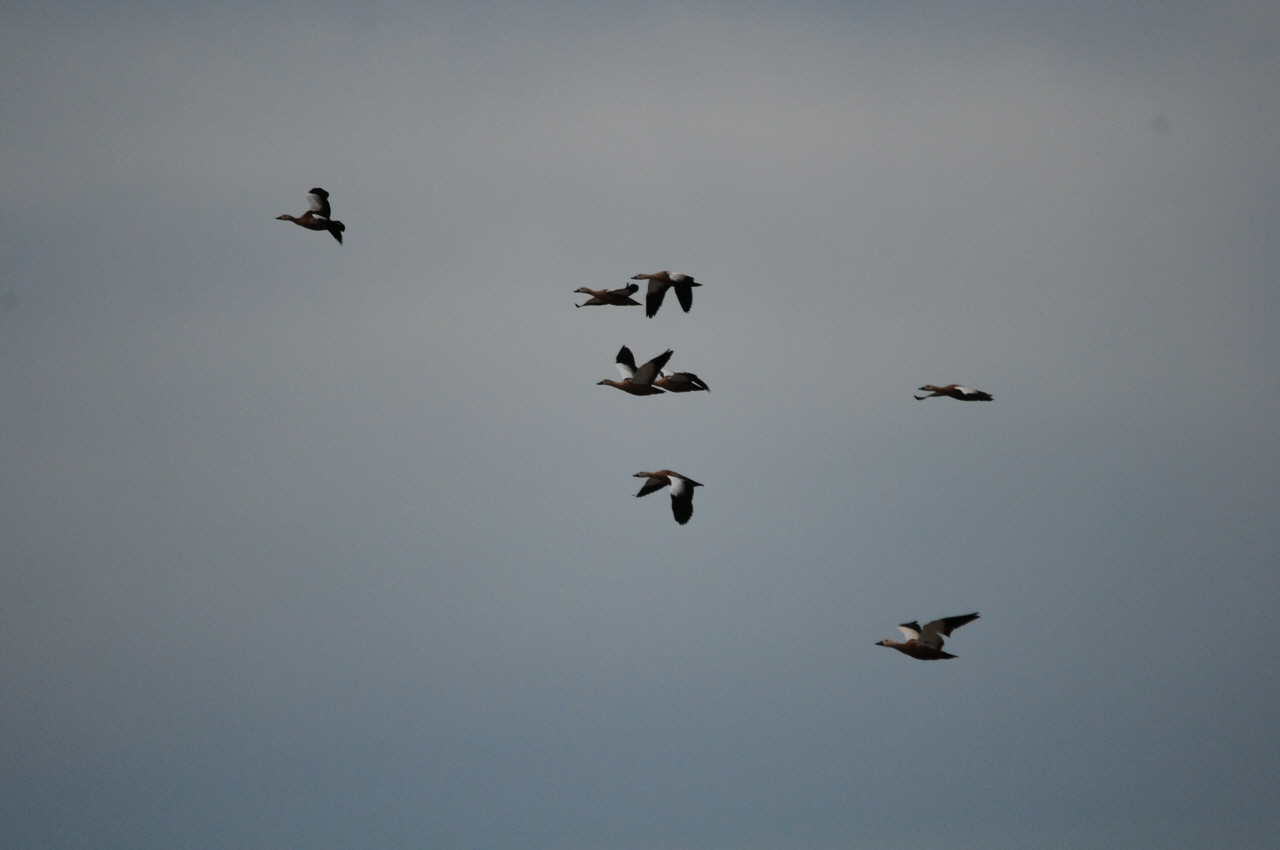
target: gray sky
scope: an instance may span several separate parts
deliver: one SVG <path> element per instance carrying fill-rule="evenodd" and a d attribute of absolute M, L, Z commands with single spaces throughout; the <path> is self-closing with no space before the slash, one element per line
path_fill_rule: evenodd
<path fill-rule="evenodd" d="M 0 554 L 0 847 L 10 848 L 517 848 L 635 850 L 894 848 L 1266 848 L 1280 843 L 1280 667 L 1271 635 L 1280 597 L 1277 422 L 1280 12 L 1269 3 L 791 3 L 417 4 L 5 4 L 0 23 Z M 612 287 L 663 268 L 703 280 L 692 311 L 572 307 L 575 287 Z M 624 342 L 643 360 L 673 347 L 672 367 L 702 375 L 713 392 L 639 399 L 598 385 Z M 873 645 L 901 622 L 978 611 L 983 618 L 952 636 L 953 663 L 920 663 Z M 637 501 L 635 471 L 668 466 L 703 482 L 689 526 L 674 524 L 665 493 Z M 311 186 L 327 188 L 347 244 L 271 219 L 301 212 Z M 994 393 L 993 404 L 911 400 L 915 386 L 956 381 Z"/>

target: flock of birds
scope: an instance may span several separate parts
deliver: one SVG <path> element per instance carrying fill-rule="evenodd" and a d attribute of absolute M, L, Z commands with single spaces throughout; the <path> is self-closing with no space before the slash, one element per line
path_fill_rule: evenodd
<path fill-rule="evenodd" d="M 632 352 L 625 344 L 614 359 L 621 376 L 621 381 L 606 379 L 598 382 L 637 396 L 703 391 L 709 391 L 709 386 L 694 373 L 669 371 L 664 368 L 674 352 L 669 349 L 638 367 Z M 921 626 L 915 621 L 898 625 L 906 640 L 902 642 L 886 639 L 875 644 L 895 649 L 917 660 L 943 660 L 957 657 L 942 650 L 944 640 L 954 630 L 980 617 L 976 613 L 938 619 Z M 636 496 L 642 497 L 669 487 L 674 519 L 681 525 L 688 524 L 693 514 L 693 489 L 703 485 L 682 474 L 664 469 L 653 472 L 637 472 L 634 477 L 646 479 Z M 637 274 L 631 280 L 648 280 L 645 304 L 646 317 L 653 318 L 661 307 L 668 290 L 673 290 L 684 312 L 690 312 L 693 301 L 693 287 L 703 286 L 688 275 L 662 271 L 650 274 Z M 277 217 L 311 230 L 328 232 L 342 245 L 346 224 L 332 218 L 328 192 L 317 186 L 306 195 L 310 208 L 299 217 L 283 214 Z M 574 292 L 591 296 L 583 303 L 574 306 L 641 306 L 632 296 L 639 291 L 639 284 L 631 283 L 622 288 L 594 290 L 582 286 Z M 948 397 L 962 401 L 993 401 L 991 394 L 955 384 L 941 386 L 926 384 L 918 389 L 929 394 L 913 397 L 917 400 L 938 397 Z"/>

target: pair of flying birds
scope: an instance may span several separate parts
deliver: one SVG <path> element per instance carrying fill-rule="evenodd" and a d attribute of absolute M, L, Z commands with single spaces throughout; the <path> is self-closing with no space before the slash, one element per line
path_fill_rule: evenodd
<path fill-rule="evenodd" d="M 661 271 L 656 273 L 635 275 L 632 280 L 649 280 L 645 306 L 647 317 L 651 318 L 656 315 L 662 304 L 668 289 L 674 289 L 683 311 L 687 313 L 691 310 L 693 297 L 693 287 L 702 286 L 689 275 Z M 604 305 L 623 306 L 639 306 L 639 303 L 631 298 L 639 289 L 639 285 L 632 283 L 621 289 L 607 290 L 592 290 L 584 286 L 574 291 L 592 296 L 585 302 L 575 307 Z"/>
<path fill-rule="evenodd" d="M 612 386 L 634 395 L 648 395 L 661 394 L 665 391 L 677 393 L 701 391 L 709 391 L 709 386 L 694 373 L 669 371 L 663 368 L 674 352 L 669 349 L 638 368 L 631 350 L 624 344 L 615 359 L 615 364 L 621 375 L 622 381 L 604 379 L 597 384 Z"/>

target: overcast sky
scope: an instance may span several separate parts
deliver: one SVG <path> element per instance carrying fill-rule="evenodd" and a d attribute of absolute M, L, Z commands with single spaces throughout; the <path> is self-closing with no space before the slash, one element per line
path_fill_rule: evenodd
<path fill-rule="evenodd" d="M 865 848 L 1271 848 L 1280 844 L 1280 664 L 1273 635 L 1280 610 L 1280 288 L 1280 8 L 1269 2 L 856 3 L 3 3 L 0 47 L 0 847 L 33 849 L 827 850 Z M 697 276 L 694 309 L 574 308 L 576 287 L 612 288 L 662 268 Z M 638 399 L 602 385 L 623 343 L 642 361 L 672 347 L 671 368 L 699 373 L 713 391 Z M 903 621 L 982 612 L 947 642 L 956 661 L 922 663 L 875 645 Z M 675 524 L 665 492 L 638 501 L 636 472 L 667 467 L 700 480 L 689 525 Z M 304 211 L 311 186 L 327 188 L 347 242 L 272 219 Z M 994 394 L 991 404 L 912 400 L 916 386 L 959 382 Z"/>

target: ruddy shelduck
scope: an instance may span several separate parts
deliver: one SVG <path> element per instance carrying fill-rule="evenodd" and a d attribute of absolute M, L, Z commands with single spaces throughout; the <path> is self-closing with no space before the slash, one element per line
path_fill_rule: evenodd
<path fill-rule="evenodd" d="M 985 392 L 969 388 L 956 384 L 951 384 L 946 386 L 924 385 L 918 389 L 931 393 L 926 396 L 913 396 L 917 400 L 942 396 L 950 397 L 962 401 L 992 401 L 993 397 Z"/>
<path fill-rule="evenodd" d="M 662 304 L 667 290 L 673 287 L 684 312 L 688 313 L 692 306 L 693 295 L 692 287 L 703 285 L 695 282 L 692 276 L 681 274 L 672 274 L 666 270 L 651 274 L 637 274 L 631 279 L 636 280 L 647 279 L 649 281 L 646 297 L 646 316 L 650 318 L 655 316 Z"/>
<path fill-rule="evenodd" d="M 678 393 L 700 391 L 709 391 L 709 386 L 694 373 L 686 372 L 675 372 L 665 369 L 661 371 L 662 377 L 654 382 L 654 386 L 661 388 L 669 392 Z"/>
<path fill-rule="evenodd" d="M 630 284 L 624 288 L 611 290 L 594 290 L 584 287 L 575 290 L 576 293 L 588 294 L 592 297 L 582 304 L 575 304 L 575 307 L 602 305 L 626 306 L 630 305 L 639 306 L 639 302 L 629 297 L 637 292 L 640 287 L 636 284 Z"/>
<path fill-rule="evenodd" d="M 662 394 L 663 390 L 652 386 L 659 373 L 674 352 L 669 349 L 637 369 L 633 354 L 625 344 L 620 350 L 615 360 L 615 364 L 623 379 L 622 381 L 602 380 L 597 384 L 612 386 L 634 395 L 645 395 Z"/>
<path fill-rule="evenodd" d="M 915 621 L 899 625 L 898 628 L 907 639 L 904 643 L 887 639 L 880 641 L 875 645 L 893 648 L 917 660 L 939 660 L 952 659 L 958 657 L 942 650 L 945 636 L 949 637 L 954 630 L 980 617 L 976 612 L 971 614 L 945 618 L 929 622 L 923 628 Z"/>
<path fill-rule="evenodd" d="M 673 516 L 678 523 L 683 525 L 688 523 L 693 513 L 692 501 L 694 488 L 703 485 L 673 471 L 664 469 L 656 472 L 640 472 L 632 476 L 647 479 L 636 496 L 642 497 L 665 487 L 670 487 Z"/>
<path fill-rule="evenodd" d="M 300 218 L 285 214 L 278 216 L 278 220 L 292 221 L 300 226 L 317 231 L 328 231 L 342 245 L 345 226 L 341 221 L 331 220 L 331 213 L 329 201 L 329 193 L 321 188 L 317 187 L 310 190 L 307 198 L 310 208 Z"/>

